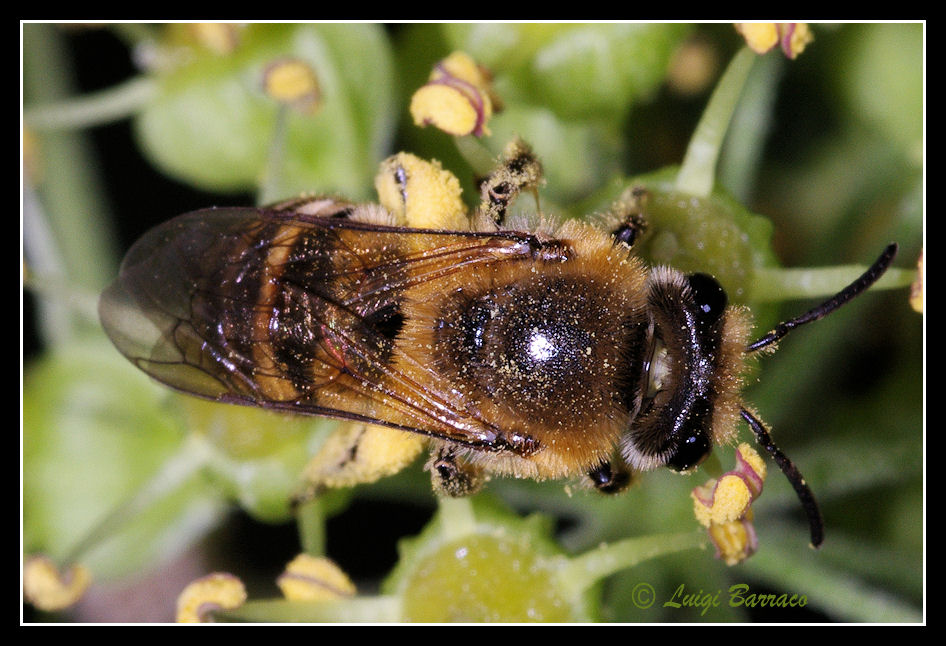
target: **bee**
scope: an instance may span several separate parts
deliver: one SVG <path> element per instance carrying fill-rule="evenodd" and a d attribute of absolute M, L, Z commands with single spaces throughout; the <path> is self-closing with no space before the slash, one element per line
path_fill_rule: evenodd
<path fill-rule="evenodd" d="M 293 200 L 264 208 L 214 208 L 182 215 L 146 233 L 128 252 L 117 279 L 100 298 L 100 318 L 115 347 L 141 370 L 174 389 L 216 401 L 333 418 L 395 429 L 429 445 L 434 489 L 451 496 L 471 494 L 491 474 L 536 479 L 583 478 L 602 493 L 623 491 L 633 473 L 664 467 L 677 471 L 692 471 L 717 445 L 732 442 L 742 419 L 791 481 L 807 514 L 814 546 L 822 543 L 823 523 L 813 494 L 794 464 L 776 447 L 763 423 L 741 399 L 746 361 L 800 326 L 823 317 L 872 286 L 892 262 L 898 248 L 892 243 L 860 278 L 829 300 L 750 343 L 751 318 L 746 308 L 730 305 L 724 290 L 712 276 L 645 265 L 632 248 L 644 226 L 641 193 L 614 210 L 610 229 L 572 220 L 550 231 L 506 227 L 506 210 L 519 193 L 540 182 L 541 165 L 526 144 L 513 142 L 500 167 L 482 182 L 482 200 L 467 231 L 398 226 L 386 208 L 323 197 Z M 404 201 L 411 186 L 403 166 L 390 167 Z"/>

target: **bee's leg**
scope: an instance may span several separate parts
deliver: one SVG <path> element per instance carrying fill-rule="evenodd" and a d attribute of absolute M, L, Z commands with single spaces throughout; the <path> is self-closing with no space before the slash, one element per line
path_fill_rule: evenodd
<path fill-rule="evenodd" d="M 304 472 L 305 486 L 294 498 L 297 504 L 317 496 L 326 489 L 353 486 L 357 484 L 369 483 L 398 472 L 412 462 L 425 446 L 427 440 L 423 436 L 389 428 L 360 422 L 347 422 L 342 424 L 327 440 L 307 465 Z"/>
<path fill-rule="evenodd" d="M 607 215 L 607 219 L 610 224 L 612 235 L 616 241 L 631 247 L 639 241 L 647 226 L 643 213 L 648 193 L 644 187 L 634 187 L 629 191 L 617 202 L 612 207 Z"/>
<path fill-rule="evenodd" d="M 507 208 L 517 197 L 522 190 L 535 190 L 542 178 L 542 166 L 528 145 L 519 139 L 514 139 L 504 151 L 502 164 L 488 175 L 480 184 L 481 202 L 477 213 L 480 217 L 499 225 L 503 223 Z"/>
<path fill-rule="evenodd" d="M 593 485 L 599 492 L 607 494 L 613 494 L 623 492 L 631 482 L 631 474 L 622 460 L 615 463 L 610 461 L 606 461 L 589 471 L 588 475 Z"/>
<path fill-rule="evenodd" d="M 461 497 L 473 494 L 481 487 L 485 479 L 481 469 L 471 464 L 458 455 L 451 446 L 444 444 L 432 452 L 425 469 L 430 471 L 433 489 L 437 494 L 453 497 Z"/>

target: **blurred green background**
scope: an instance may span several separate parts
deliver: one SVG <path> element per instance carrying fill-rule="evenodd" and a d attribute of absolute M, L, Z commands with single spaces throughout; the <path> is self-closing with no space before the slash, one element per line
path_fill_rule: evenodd
<path fill-rule="evenodd" d="M 22 25 L 24 119 L 23 245 L 29 289 L 23 292 L 22 512 L 24 551 L 65 558 L 102 518 L 158 475 L 160 492 L 123 530 L 82 551 L 97 583 L 77 608 L 54 616 L 25 608 L 26 621 L 163 621 L 173 618 L 173 598 L 190 579 L 220 568 L 244 578 L 253 597 L 275 596 L 274 578 L 300 548 L 287 503 L 300 468 L 331 426 L 324 421 L 275 419 L 260 410 L 208 408 L 151 384 L 108 344 L 95 319 L 95 296 L 115 275 L 120 256 L 140 233 L 172 216 L 210 205 L 254 205 L 264 185 L 288 197 L 308 190 L 371 200 L 377 162 L 398 149 L 440 160 L 464 182 L 466 198 L 474 205 L 473 173 L 450 136 L 411 124 L 406 106 L 437 60 L 461 48 L 491 70 L 506 109 L 492 122 L 486 146 L 496 153 L 516 133 L 532 143 L 547 170 L 541 205 L 547 211 L 578 216 L 606 204 L 635 178 L 679 163 L 715 82 L 742 42 L 731 25 L 496 24 L 254 25 L 235 32 L 233 46 L 209 46 L 184 25 Z M 809 481 L 823 506 L 828 539 L 818 553 L 807 548 L 807 528 L 793 493 L 774 466 L 755 511 L 760 552 L 745 564 L 729 569 L 704 551 L 653 560 L 604 581 L 600 617 L 608 621 L 919 621 L 924 607 L 924 318 L 908 306 L 906 289 L 873 292 L 782 342 L 778 353 L 765 359 L 746 395 Z M 815 41 L 793 62 L 773 51 L 756 61 L 717 169 L 719 184 L 737 203 L 768 220 L 773 233 L 753 250 L 787 268 L 867 264 L 893 239 L 902 245 L 896 267 L 914 268 L 924 241 L 924 24 L 833 24 L 813 26 Z M 645 474 L 625 496 L 604 499 L 582 491 L 568 496 L 561 483 L 491 481 L 487 492 L 524 514 L 540 511 L 552 517 L 561 544 L 574 554 L 624 537 L 692 529 L 689 490 L 704 480 L 660 472 Z M 396 542 L 424 528 L 436 504 L 419 462 L 398 476 L 330 496 L 324 549 L 369 594 L 397 562 Z M 634 607 L 629 593 L 639 582 L 651 583 L 663 599 L 679 586 L 712 592 L 744 581 L 755 590 L 807 594 L 805 611 L 737 612 Z M 260 72 L 268 62 L 290 56 L 308 61 L 318 72 L 324 103 L 315 116 L 282 110 L 260 92 Z M 759 332 L 815 303 L 793 301 L 759 307 Z"/>

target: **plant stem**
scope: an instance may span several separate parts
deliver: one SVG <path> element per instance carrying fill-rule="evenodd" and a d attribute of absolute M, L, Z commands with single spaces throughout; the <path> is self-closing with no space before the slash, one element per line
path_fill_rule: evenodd
<path fill-rule="evenodd" d="M 181 444 L 176 454 L 164 461 L 159 471 L 139 488 L 130 498 L 116 507 L 90 530 L 72 549 L 63 560 L 63 564 L 68 565 L 84 559 L 85 555 L 121 530 L 125 525 L 133 520 L 144 510 L 175 492 L 196 473 L 207 464 L 210 454 L 209 446 L 204 440 L 191 433 Z"/>
<path fill-rule="evenodd" d="M 814 298 L 834 295 L 863 273 L 866 267 L 859 265 L 847 265 L 818 268 L 802 268 L 786 269 L 760 268 L 755 271 L 752 288 L 752 301 L 757 302 L 775 302 L 796 299 Z M 910 285 L 915 277 L 915 271 L 891 267 L 872 288 L 887 289 L 903 288 Z"/>
<path fill-rule="evenodd" d="M 266 623 L 279 622 L 329 622 L 333 623 L 380 622 L 396 622 L 400 620 L 401 601 L 397 596 L 368 596 L 320 602 L 292 602 L 284 600 L 250 601 L 239 608 L 219 615 L 223 620 Z"/>
<path fill-rule="evenodd" d="M 290 109 L 284 105 L 278 105 L 274 126 L 262 179 L 257 196 L 257 205 L 263 205 L 270 204 L 284 197 L 281 181 L 283 174 L 286 154 L 285 153 Z"/>
<path fill-rule="evenodd" d="M 49 279 L 62 279 L 79 288 L 97 291 L 106 285 L 115 274 L 117 266 L 107 211 L 96 163 L 85 141 L 83 132 L 70 130 L 45 130 L 37 133 L 41 181 L 24 186 L 24 209 L 23 252 L 30 271 Z M 73 90 L 70 74 L 69 58 L 59 31 L 50 25 L 32 23 L 23 25 L 23 93 L 26 101 L 42 105 L 66 105 Z M 42 330 L 44 343 L 53 346 L 68 343 L 88 326 L 49 298 L 39 298 L 37 320 L 50 321 Z"/>
<path fill-rule="evenodd" d="M 744 47 L 732 60 L 712 95 L 710 100 L 692 137 L 676 180 L 676 187 L 678 191 L 701 197 L 707 197 L 713 189 L 717 161 L 731 119 L 737 105 L 748 75 L 756 56 L 748 47 Z"/>
<path fill-rule="evenodd" d="M 596 582 L 619 571 L 632 567 L 644 561 L 680 551 L 704 547 L 709 540 L 704 532 L 689 532 L 676 534 L 647 536 L 627 539 L 604 545 L 569 560 L 568 564 L 558 573 L 562 586 L 566 589 L 570 588 L 575 598 Z"/>
<path fill-rule="evenodd" d="M 321 500 L 316 497 L 301 504 L 296 513 L 301 545 L 304 552 L 312 556 L 319 556 L 325 554 L 325 531 L 323 506 Z"/>
<path fill-rule="evenodd" d="M 463 158 L 469 163 L 475 174 L 484 177 L 496 168 L 496 158 L 482 142 L 479 138 L 471 135 L 453 138 L 458 150 Z"/>
<path fill-rule="evenodd" d="M 475 531 L 476 520 L 470 499 L 465 497 L 461 498 L 439 497 L 438 502 L 440 518 L 441 533 L 445 541 L 469 535 Z"/>
<path fill-rule="evenodd" d="M 87 128 L 113 122 L 133 115 L 155 96 L 156 84 L 152 78 L 138 77 L 104 90 L 79 97 L 70 98 L 62 101 L 32 106 L 24 110 L 24 123 L 30 128 L 38 131 L 71 130 Z"/>
<path fill-rule="evenodd" d="M 736 108 L 726 138 L 726 154 L 720 159 L 716 169 L 717 183 L 725 187 L 739 203 L 745 204 L 750 202 L 760 163 L 770 129 L 777 93 L 776 89 L 781 79 L 785 64 L 785 58 L 777 56 L 761 56 L 751 68 L 743 95 Z"/>
<path fill-rule="evenodd" d="M 99 293 L 94 291 L 78 287 L 60 275 L 52 275 L 41 274 L 32 267 L 24 269 L 23 287 L 36 295 L 45 297 L 63 307 L 66 311 L 78 315 L 87 322 L 95 326 L 99 325 L 98 307 Z M 36 224 L 42 224 L 42 220 L 24 218 L 24 227 L 31 227 Z M 32 230 L 29 238 L 35 241 L 44 237 Z"/>

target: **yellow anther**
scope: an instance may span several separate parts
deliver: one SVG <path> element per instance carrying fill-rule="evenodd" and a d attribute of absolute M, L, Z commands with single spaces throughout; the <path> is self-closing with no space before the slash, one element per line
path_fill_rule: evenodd
<path fill-rule="evenodd" d="M 217 54 L 226 54 L 235 50 L 239 43 L 239 37 L 240 25 L 227 23 L 195 23 L 190 25 L 190 29 L 196 40 L 204 47 Z"/>
<path fill-rule="evenodd" d="M 917 264 L 917 273 L 916 278 L 912 284 L 909 301 L 912 308 L 921 314 L 924 310 L 924 258 L 922 249 Z"/>
<path fill-rule="evenodd" d="M 709 535 L 717 550 L 717 557 L 723 560 L 728 565 L 735 565 L 745 560 L 755 553 L 758 546 L 756 534 L 750 518 L 712 525 L 709 529 Z"/>
<path fill-rule="evenodd" d="M 212 620 L 210 613 L 220 610 L 231 610 L 239 607 L 246 601 L 247 595 L 243 583 L 236 577 L 227 573 L 213 573 L 190 583 L 178 597 L 176 619 L 177 623 L 202 623 Z"/>
<path fill-rule="evenodd" d="M 793 59 L 798 56 L 813 39 L 813 35 L 807 23 L 736 23 L 735 27 L 744 37 L 748 46 L 754 51 L 760 54 L 766 53 L 777 44 L 781 45 L 782 50 L 786 57 Z"/>
<path fill-rule="evenodd" d="M 492 92 L 490 76 L 470 57 L 463 52 L 455 52 L 436 65 L 427 84 L 416 91 L 411 101 L 410 111 L 416 125 L 422 126 L 430 124 L 454 136 L 473 135 L 478 136 L 491 134 L 485 124 L 493 114 L 495 98 Z"/>
<path fill-rule="evenodd" d="M 35 607 L 45 611 L 56 611 L 64 609 L 76 603 L 82 596 L 91 583 L 91 575 L 86 567 L 79 565 L 72 566 L 62 574 L 49 558 L 42 556 L 28 558 L 24 566 L 24 596 Z"/>
<path fill-rule="evenodd" d="M 694 513 L 700 523 L 706 527 L 720 523 L 726 523 L 741 518 L 748 510 L 752 497 L 748 487 L 743 479 L 735 475 L 725 475 L 714 486 L 710 504 L 708 504 L 693 494 L 694 502 Z"/>
<path fill-rule="evenodd" d="M 734 469 L 690 492 L 694 502 L 694 514 L 699 522 L 708 529 L 709 535 L 717 549 L 717 556 L 730 565 L 740 562 L 753 554 L 758 546 L 752 519 L 751 503 L 761 494 L 766 472 L 766 464 L 757 451 L 747 444 L 742 442 L 736 450 L 737 463 Z"/>
<path fill-rule="evenodd" d="M 776 45 L 778 41 L 778 31 L 775 23 L 736 23 L 735 27 L 743 37 L 750 48 L 757 53 L 762 54 L 766 53 Z"/>
<path fill-rule="evenodd" d="M 344 572 L 333 562 L 327 558 L 315 557 L 305 554 L 301 554 L 288 564 L 285 570 L 276 581 L 285 598 L 291 601 L 321 601 L 354 596 L 356 592 L 355 586 Z"/>
<path fill-rule="evenodd" d="M 340 425 L 306 466 L 304 476 L 306 481 L 313 489 L 346 487 L 364 483 L 369 483 L 398 472 L 412 462 L 424 448 L 423 438 L 419 435 L 379 426 L 354 422 Z"/>
<path fill-rule="evenodd" d="M 269 65 L 264 72 L 264 89 L 268 95 L 280 102 L 288 104 L 302 111 L 311 113 L 316 111 L 320 105 L 321 93 L 317 75 L 310 65 L 304 61 L 297 59 L 282 59 Z"/>
<path fill-rule="evenodd" d="M 426 161 L 408 153 L 400 153 L 383 161 L 374 182 L 380 203 L 393 214 L 397 224 L 414 228 L 432 228 L 461 230 L 469 227 L 466 208 L 461 198 L 462 190 L 458 179 L 451 173 L 443 169 L 438 161 Z"/>

